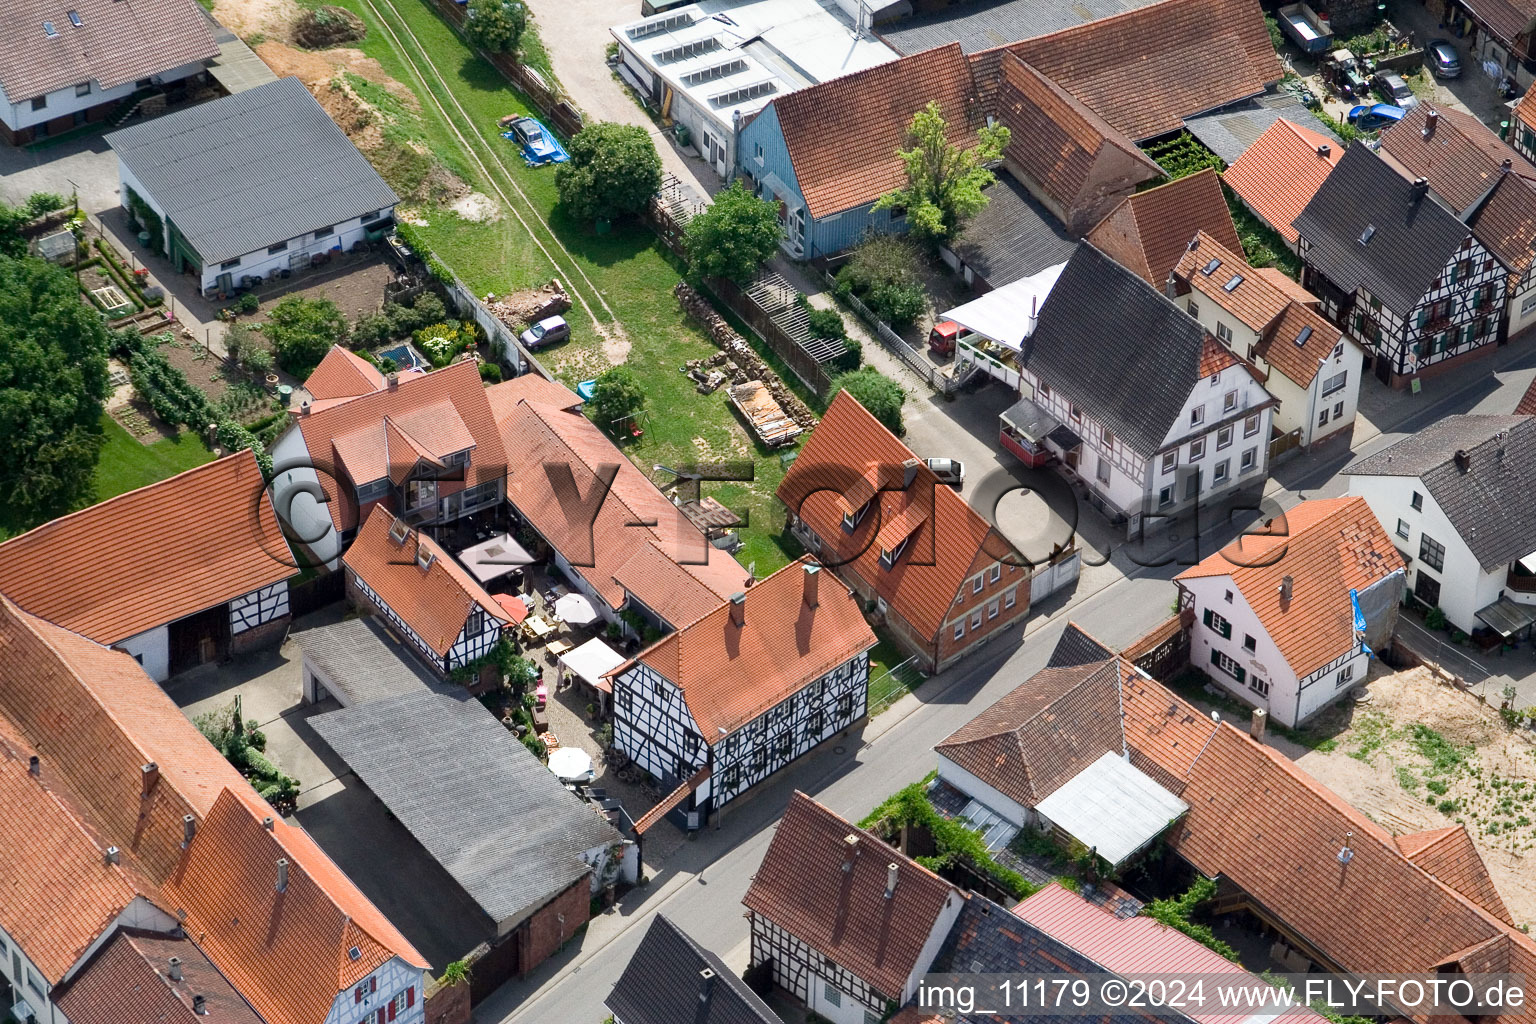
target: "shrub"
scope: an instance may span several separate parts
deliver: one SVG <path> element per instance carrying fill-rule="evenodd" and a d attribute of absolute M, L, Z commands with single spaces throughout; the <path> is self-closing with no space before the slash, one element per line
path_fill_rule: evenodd
<path fill-rule="evenodd" d="M 493 53 L 507 53 L 515 51 L 527 25 L 528 14 L 524 5 L 514 0 L 469 0 L 464 29 L 465 35 L 472 44 Z"/>
<path fill-rule="evenodd" d="M 863 355 L 862 343 L 859 339 L 852 337 L 844 337 L 845 350 L 843 354 L 832 362 L 833 366 L 841 372 L 849 372 L 861 368 Z"/>
<path fill-rule="evenodd" d="M 606 370 L 596 378 L 591 405 L 597 425 L 606 429 L 638 413 L 644 405 L 645 393 L 633 371 L 628 366 L 617 366 Z"/>
<path fill-rule="evenodd" d="M 60 194 L 39 191 L 33 193 L 28 197 L 25 207 L 25 211 L 28 218 L 36 218 L 48 213 L 63 209 L 70 204 L 68 200 Z"/>
<path fill-rule="evenodd" d="M 258 298 L 253 292 L 246 292 L 241 295 L 237 301 L 236 306 L 238 312 L 244 314 L 253 314 L 258 311 L 260 303 Z"/>
<path fill-rule="evenodd" d="M 335 303 L 328 299 L 312 299 L 289 295 L 269 310 L 266 334 L 274 346 L 277 362 L 295 376 L 304 377 L 321 361 L 332 345 L 339 344 L 346 340 L 348 329 L 347 320 Z"/>
<path fill-rule="evenodd" d="M 435 368 L 439 368 L 449 365 L 457 355 L 473 347 L 475 340 L 473 323 L 455 323 L 449 320 L 424 327 L 414 332 L 413 339 Z"/>
<path fill-rule="evenodd" d="M 257 346 L 250 349 L 247 353 L 245 359 L 245 366 L 253 373 L 263 378 L 274 369 L 275 359 L 271 351 L 264 346 Z"/>
<path fill-rule="evenodd" d="M 135 354 L 130 363 L 130 378 L 135 391 L 151 408 L 157 417 L 171 426 L 187 425 L 199 430 L 214 421 L 214 412 L 205 394 L 191 385 L 184 374 L 169 364 L 164 355 L 156 349 Z"/>
<path fill-rule="evenodd" d="M 842 339 L 847 337 L 846 326 L 841 315 L 837 310 L 812 308 L 808 313 L 808 326 L 813 337 L 827 339 Z"/>
<path fill-rule="evenodd" d="M 372 348 L 383 344 L 395 336 L 394 321 L 385 313 L 371 313 L 361 317 L 354 323 L 351 334 L 351 340 L 354 345 L 364 348 Z"/>
<path fill-rule="evenodd" d="M 828 397 L 829 401 L 840 391 L 846 390 L 869 412 L 898 438 L 905 434 L 902 412 L 905 393 L 898 383 L 871 367 L 865 367 L 854 371 L 841 374 L 833 379 L 833 387 Z"/>
<path fill-rule="evenodd" d="M 1448 627 L 1448 620 L 1444 612 L 1438 605 L 1430 609 L 1426 615 L 1425 623 L 1427 628 L 1434 630 L 1442 630 Z"/>
<path fill-rule="evenodd" d="M 642 127 L 611 122 L 596 122 L 585 127 L 570 140 L 568 162 L 557 166 L 555 184 L 562 204 L 576 220 L 586 222 L 612 219 L 641 212 L 660 188 L 662 176 L 661 160 L 647 130 Z"/>
<path fill-rule="evenodd" d="M 310 49 L 327 48 L 363 39 L 366 33 L 365 25 L 357 15 L 343 8 L 327 5 L 302 10 L 295 22 L 293 29 L 295 41 L 302 47 Z"/>
<path fill-rule="evenodd" d="M 483 381 L 489 383 L 499 383 L 502 379 L 502 373 L 500 367 L 493 363 L 485 362 L 480 364 L 479 369 L 480 375 Z"/>
<path fill-rule="evenodd" d="M 1176 929 L 1227 959 L 1237 962 L 1239 958 L 1237 952 L 1227 944 L 1216 938 L 1210 927 L 1190 921 L 1191 915 L 1203 904 L 1211 899 L 1216 893 L 1216 884 L 1209 879 L 1199 876 L 1188 890 L 1178 897 L 1155 900 L 1143 906 L 1142 914 Z"/>
<path fill-rule="evenodd" d="M 912 324 L 926 309 L 926 297 L 917 273 L 918 252 L 912 242 L 892 236 L 875 236 L 860 244 L 853 252 L 849 260 L 838 272 L 836 291 L 841 296 L 856 295 L 881 319 L 898 329 Z"/>

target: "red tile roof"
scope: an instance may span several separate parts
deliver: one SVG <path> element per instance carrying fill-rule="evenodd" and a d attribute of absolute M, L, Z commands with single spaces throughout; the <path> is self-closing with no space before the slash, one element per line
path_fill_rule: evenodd
<path fill-rule="evenodd" d="M 1212 719 L 1122 659 L 1121 707 L 1125 739 L 1130 749 L 1132 764 L 1178 796 L 1185 787 L 1188 773 L 1214 734 L 1217 725 Z"/>
<path fill-rule="evenodd" d="M 1536 379 L 1533 379 L 1532 383 L 1516 407 L 1515 413 L 1522 415 L 1536 415 Z"/>
<path fill-rule="evenodd" d="M 729 602 L 657 642 L 635 658 L 681 688 L 686 705 L 710 746 L 814 681 L 875 645 L 877 640 L 862 616 L 861 603 L 832 573 L 804 557 L 744 591 L 744 626 L 734 626 Z M 814 572 L 818 604 L 812 609 L 804 598 Z M 619 675 L 628 666 L 621 666 L 610 675 Z"/>
<path fill-rule="evenodd" d="M 1278 268 L 1274 267 L 1255 268 L 1255 273 L 1286 293 L 1292 300 L 1300 304 L 1316 308 L 1320 303 L 1318 297 L 1304 287 L 1297 281 Z"/>
<path fill-rule="evenodd" d="M 1215 171 L 1208 169 L 1128 197 L 1086 235 L 1086 240 L 1160 290 L 1197 233 L 1204 231 L 1219 244 L 1234 252 L 1243 251 Z"/>
<path fill-rule="evenodd" d="M 5 735 L 10 730 L 0 728 L 0 814 L 8 825 L 0 833 L 0 925 L 34 963 L 50 985 L 57 985 L 96 939 L 135 898 L 136 892 L 123 867 L 106 863 L 105 848 L 74 817 L 45 780 L 53 771 L 52 758 L 39 779 L 29 775 L 28 760 L 35 749 Z"/>
<path fill-rule="evenodd" d="M 315 402 L 355 397 L 382 389 L 386 386 L 384 374 L 368 362 L 340 345 L 334 345 L 302 385 Z"/>
<path fill-rule="evenodd" d="M 1208 378 L 1232 366 L 1247 365 L 1231 351 L 1207 334 L 1203 340 L 1198 372 L 1200 379 Z"/>
<path fill-rule="evenodd" d="M 1291 224 L 1311 200 L 1342 156 L 1344 148 L 1323 135 L 1284 119 L 1278 119 L 1222 176 L 1224 181 L 1258 217 L 1279 233 L 1292 248 L 1298 244 L 1299 234 Z M 1326 155 L 1319 155 L 1319 148 L 1328 147 Z"/>
<path fill-rule="evenodd" d="M 863 980 L 888 999 L 902 999 L 908 976 L 919 967 L 924 945 L 947 907 L 956 909 L 963 898 L 954 886 L 798 790 L 792 797 L 742 903 L 749 908 Z M 897 885 L 892 898 L 886 899 L 887 866 L 897 865 Z"/>
<path fill-rule="evenodd" d="M 1536 84 L 1521 97 L 1515 108 L 1514 113 L 1517 120 L 1522 124 L 1536 130 Z"/>
<path fill-rule="evenodd" d="M 1269 522 L 1264 532 L 1248 532 L 1226 547 L 1176 576 L 1176 581 L 1224 575 L 1231 578 L 1298 678 L 1304 678 L 1355 645 L 1349 589 L 1363 589 L 1404 566 L 1403 559 L 1362 497 L 1307 500 Z M 1283 602 L 1280 592 L 1283 576 L 1293 579 L 1292 598 Z"/>
<path fill-rule="evenodd" d="M 56 519 L 0 545 L 0 590 L 28 611 L 105 644 L 115 643 L 286 579 L 296 571 L 253 453 L 246 450 Z"/>
<path fill-rule="evenodd" d="M 461 633 L 472 609 L 478 607 L 493 619 L 507 621 L 511 616 L 443 549 L 429 537 L 416 530 L 407 530 L 399 544 L 389 536 L 396 520 L 393 514 L 376 505 L 341 560 L 440 657 L 446 657 Z"/>
<path fill-rule="evenodd" d="M 1435 878 L 1459 892 L 1507 924 L 1515 925 L 1465 825 L 1458 824 L 1439 829 L 1396 837 L 1398 847 L 1407 858 Z"/>
<path fill-rule="evenodd" d="M 1105 188 L 1128 191 L 1136 185 L 1162 175 L 1161 169 L 1127 138 L 1087 106 L 1009 52 L 1001 61 L 1001 77 L 992 108 L 999 121 L 1010 130 L 1011 138 L 1004 155 L 1011 166 L 1061 208 L 1069 233 L 1080 234 L 1094 222 L 1079 223 L 1082 215 L 1094 214 L 1106 199 Z"/>
<path fill-rule="evenodd" d="M 674 626 L 694 621 L 746 586 L 749 573 L 727 553 L 712 546 L 683 513 L 576 408 L 580 400 L 557 384 L 526 374 L 489 389 L 505 449 L 516 457 L 507 479 L 508 500 L 597 591 L 613 610 L 622 607 L 627 591 Z M 611 483 L 604 492 L 602 478 L 611 472 Z"/>
<path fill-rule="evenodd" d="M 772 101 L 799 186 L 813 219 L 865 205 L 906 183 L 905 171 L 896 151 L 909 146 L 908 130 L 913 117 L 931 101 L 937 102 L 948 125 L 950 141 L 963 147 L 973 145 L 981 117 L 975 107 L 970 66 L 958 43 L 952 43 L 801 89 Z"/>
<path fill-rule="evenodd" d="M 1166 0 L 973 56 L 979 80 L 1003 48 L 1011 51 L 1086 104 L 1128 137 L 1137 142 L 1178 129 L 1184 119 L 1261 93 L 1267 84 L 1283 76 L 1258 7 L 1241 0 Z"/>
<path fill-rule="evenodd" d="M 42 755 L 44 779 L 99 845 L 118 845 L 122 868 L 136 890 L 172 914 L 186 911 L 185 928 L 268 1024 L 310 1024 L 323 1020 L 334 998 L 353 979 L 395 955 L 417 968 L 426 966 L 418 953 L 302 830 L 280 819 L 132 659 L 32 616 L 0 598 L 0 720 Z M 287 900 L 274 900 L 275 861 L 286 856 L 293 881 Z M 193 843 L 183 849 L 183 816 L 191 814 L 198 826 Z M 143 765 L 154 762 L 159 774 L 145 795 Z M 366 952 L 357 962 L 346 952 L 354 944 Z M 271 833 L 261 825 L 268 815 L 275 819 Z"/>
<path fill-rule="evenodd" d="M 1431 189 L 1458 214 L 1475 205 L 1499 181 L 1502 162 L 1509 160 L 1516 174 L 1536 176 L 1536 169 L 1475 117 L 1451 107 L 1420 103 L 1380 136 L 1380 153 L 1407 178 L 1427 178 Z"/>
<path fill-rule="evenodd" d="M 1468 219 L 1474 234 L 1502 262 L 1508 267 L 1516 281 L 1526 283 L 1529 267 L 1536 256 L 1536 182 L 1517 174 L 1502 175 L 1485 202 L 1479 205 Z"/>
<path fill-rule="evenodd" d="M 50 0 L 9 0 L 0 7 L 0 86 L 12 105 L 79 83 L 93 81 L 104 91 L 187 64 L 212 58 L 220 52 L 207 19 L 192 0 L 136 0 L 131 4 L 106 0 L 71 0 L 67 5 Z M 80 27 L 73 26 L 65 13 L 70 8 L 80 15 Z M 57 34 L 52 38 L 45 36 L 44 22 L 53 22 Z"/>
<path fill-rule="evenodd" d="M 1023 806 L 1033 807 L 1107 752 L 1124 753 L 1122 726 L 1115 710 L 1119 702 L 1120 676 L 1114 659 L 1080 666 L 1047 668 L 1035 674 L 935 746 L 935 752 Z"/>
<path fill-rule="evenodd" d="M 1304 388 L 1309 386 L 1319 370 L 1319 360 L 1330 356 L 1342 333 L 1312 308 L 1294 302 L 1287 291 L 1249 265 L 1241 254 L 1228 249 L 1202 231 L 1197 237 L 1197 247 L 1186 251 L 1174 271 L 1181 282 L 1228 312 L 1260 335 L 1255 351 L 1281 373 Z M 1309 327 L 1305 343 L 1299 346 L 1294 342 Z M 1218 268 L 1208 275 L 1204 270 L 1214 259 Z M 1241 282 L 1228 291 L 1227 285 L 1236 276 Z"/>
<path fill-rule="evenodd" d="M 506 476 L 507 456 L 475 362 L 463 361 L 430 373 L 401 375 L 395 387 L 317 406 L 295 419 L 326 495 L 326 504 L 337 530 L 351 530 L 359 524 L 354 487 L 384 478 L 402 457 L 398 443 L 394 452 L 390 451 L 385 419 L 392 419 L 428 450 L 445 444 L 472 441 L 474 448 L 462 482 L 439 486 L 440 494 L 457 487 L 468 488 Z"/>
<path fill-rule="evenodd" d="M 121 930 L 91 958 L 87 966 L 60 991 L 53 993 L 54 1001 L 72 1024 L 263 1024 L 261 1019 L 191 939 L 169 937 L 130 930 Z M 169 960 L 177 957 L 183 980 L 171 980 Z M 202 1014 L 194 1012 L 194 996 L 203 996 Z"/>
<path fill-rule="evenodd" d="M 822 540 L 824 560 L 857 574 L 924 638 L 935 638 L 957 596 L 962 581 L 991 562 L 1014 558 L 1006 540 L 949 488 L 939 483 L 927 466 L 846 391 L 838 393 L 776 490 L 780 500 Z M 887 523 L 903 514 L 914 505 L 924 517 L 892 568 L 883 567 L 875 538 Z M 843 530 L 843 495 L 853 491 L 860 497 L 869 493 L 868 474 L 877 467 L 883 489 L 874 495 L 873 506 L 850 533 Z M 912 463 L 912 484 L 903 487 L 904 465 Z"/>

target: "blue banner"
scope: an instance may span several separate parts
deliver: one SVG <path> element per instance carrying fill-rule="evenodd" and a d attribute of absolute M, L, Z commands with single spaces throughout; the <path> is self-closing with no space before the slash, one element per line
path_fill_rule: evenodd
<path fill-rule="evenodd" d="M 1359 603 L 1357 591 L 1354 589 L 1350 589 L 1349 594 L 1353 612 L 1354 630 L 1359 633 L 1364 633 L 1367 629 L 1367 624 Z"/>

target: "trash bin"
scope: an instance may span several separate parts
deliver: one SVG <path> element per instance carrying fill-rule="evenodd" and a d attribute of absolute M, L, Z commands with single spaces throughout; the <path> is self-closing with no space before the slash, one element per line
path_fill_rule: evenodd
<path fill-rule="evenodd" d="M 293 389 L 292 385 L 282 384 L 277 389 L 279 397 L 283 406 L 287 406 L 291 404 Z"/>
<path fill-rule="evenodd" d="M 150 243 L 151 235 L 149 231 L 143 230 L 138 233 L 137 238 L 140 244 L 147 247 Z"/>

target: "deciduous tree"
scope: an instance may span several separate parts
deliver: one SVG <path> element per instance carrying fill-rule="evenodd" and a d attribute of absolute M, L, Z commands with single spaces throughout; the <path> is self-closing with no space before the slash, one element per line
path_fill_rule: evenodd
<path fill-rule="evenodd" d="M 740 284 L 748 283 L 773 255 L 783 234 L 775 205 L 754 195 L 739 180 L 715 196 L 709 208 L 692 219 L 686 227 L 685 245 L 692 271 L 698 277 L 723 277 Z"/>
<path fill-rule="evenodd" d="M 662 165 L 654 144 L 645 128 L 611 122 L 596 122 L 585 127 L 572 138 L 568 148 L 570 160 L 556 169 L 555 182 L 561 202 L 575 219 L 585 222 L 608 220 L 641 212 L 661 187 Z"/>
<path fill-rule="evenodd" d="M 509 53 L 515 51 L 527 26 L 527 11 L 525 5 L 515 0 L 469 0 L 464 30 L 471 43 L 493 53 Z"/>
<path fill-rule="evenodd" d="M 998 124 L 978 128 L 976 145 L 964 150 L 950 141 L 947 123 L 936 100 L 930 102 L 912 118 L 908 134 L 911 149 L 897 151 L 905 167 L 908 186 L 882 196 L 875 205 L 875 210 L 905 207 L 911 233 L 925 241 L 938 242 L 953 236 L 969 217 L 980 211 L 989 201 L 982 191 L 996 179 L 986 165 L 999 159 L 1010 140 L 1010 130 Z"/>
<path fill-rule="evenodd" d="M 902 409 L 905 398 L 905 392 L 898 383 L 870 366 L 838 375 L 833 381 L 833 388 L 828 401 L 839 392 L 846 390 L 871 414 L 897 437 L 903 436 L 905 432 Z"/>

